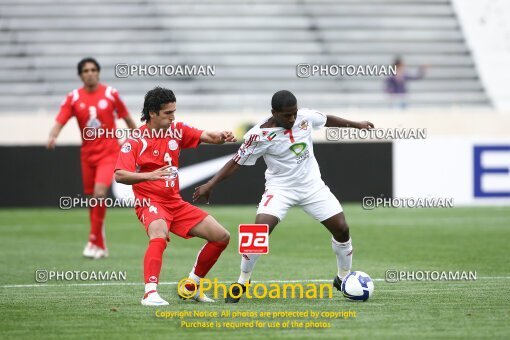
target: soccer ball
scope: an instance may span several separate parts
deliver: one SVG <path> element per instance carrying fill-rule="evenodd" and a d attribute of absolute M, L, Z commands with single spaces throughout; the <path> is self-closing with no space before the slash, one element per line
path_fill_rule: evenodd
<path fill-rule="evenodd" d="M 372 280 L 369 275 L 363 272 L 359 271 L 353 271 L 346 276 L 342 282 L 342 289 L 343 295 L 347 298 L 351 300 L 358 300 L 365 301 L 369 299 L 373 294 L 374 288 L 374 284 Z"/>

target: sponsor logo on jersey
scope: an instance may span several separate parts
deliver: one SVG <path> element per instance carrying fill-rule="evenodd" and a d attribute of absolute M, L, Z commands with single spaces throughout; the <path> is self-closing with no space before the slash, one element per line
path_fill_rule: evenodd
<path fill-rule="evenodd" d="M 292 145 L 291 145 L 289 149 L 296 155 L 296 161 L 298 165 L 311 156 L 310 155 L 310 151 L 309 151 L 306 143 L 302 142 L 300 143 L 296 143 Z"/>
<path fill-rule="evenodd" d="M 292 145 L 291 145 L 289 149 L 297 156 L 301 155 L 307 148 L 307 144 L 303 142 L 299 143 L 296 143 Z"/>
<path fill-rule="evenodd" d="M 299 128 L 303 130 L 307 130 L 308 128 L 308 121 L 306 120 L 304 120 L 300 123 Z"/>

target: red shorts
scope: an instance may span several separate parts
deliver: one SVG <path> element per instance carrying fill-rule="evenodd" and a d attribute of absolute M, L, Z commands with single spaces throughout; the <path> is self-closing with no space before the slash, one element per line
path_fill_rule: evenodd
<path fill-rule="evenodd" d="M 162 219 L 166 222 L 168 230 L 174 234 L 186 239 L 194 237 L 188 234 L 190 230 L 206 218 L 209 214 L 199 208 L 181 200 L 182 201 L 176 203 L 172 202 L 171 206 L 167 204 L 154 202 L 149 206 L 135 207 L 137 216 L 141 223 L 145 226 L 146 232 L 148 232 L 148 228 L 151 222 L 158 219 Z"/>
<path fill-rule="evenodd" d="M 94 186 L 96 183 L 100 183 L 110 187 L 113 179 L 113 176 L 117 159 L 115 155 L 111 157 L 106 157 L 94 163 L 89 162 L 85 159 L 82 158 L 81 164 L 83 185 L 83 190 L 86 195 L 92 195 L 94 190 Z"/>

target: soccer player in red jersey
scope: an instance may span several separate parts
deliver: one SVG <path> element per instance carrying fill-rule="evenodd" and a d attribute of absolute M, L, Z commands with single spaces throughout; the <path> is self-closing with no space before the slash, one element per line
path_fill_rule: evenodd
<path fill-rule="evenodd" d="M 158 295 L 157 286 L 162 265 L 162 255 L 167 246 L 169 231 L 185 239 L 197 236 L 207 241 L 198 253 L 196 261 L 188 277 L 198 286 L 201 278 L 205 277 L 229 243 L 230 236 L 228 231 L 206 212 L 183 200 L 179 192 L 179 178 L 178 171 L 180 150 L 188 148 L 196 148 L 201 142 L 213 144 L 222 144 L 226 142 L 236 142 L 235 136 L 229 131 L 215 132 L 196 129 L 180 122 L 175 122 L 176 100 L 174 93 L 168 89 L 157 87 L 146 93 L 141 121 L 147 122 L 139 130 L 140 138 L 128 139 L 122 146 L 115 170 L 115 178 L 117 182 L 133 186 L 136 202 L 150 202 L 150 204 L 136 206 L 135 210 L 138 218 L 145 228 L 150 241 L 144 257 L 144 270 L 145 294 L 141 301 L 142 305 L 154 306 L 169 305 Z M 203 294 L 190 294 L 191 288 L 195 288 L 193 284 L 179 286 L 181 296 L 190 296 L 200 302 L 215 302 Z"/>
<path fill-rule="evenodd" d="M 136 124 L 129 114 L 116 89 L 99 83 L 100 66 L 94 58 L 84 58 L 78 64 L 78 73 L 84 86 L 69 93 L 61 105 L 60 111 L 51 130 L 47 145 L 47 149 L 54 149 L 59 132 L 72 116 L 76 117 L 79 127 L 82 132 L 81 163 L 84 193 L 95 198 L 106 198 L 108 190 L 112 182 L 114 169 L 120 147 L 118 140 L 105 134 L 95 134 L 98 128 L 111 131 L 115 130 L 116 126 L 115 122 L 116 118 L 123 118 L 129 128 L 136 128 Z M 89 240 L 82 255 L 89 258 L 98 259 L 109 256 L 105 242 L 104 223 L 106 208 L 102 203 L 89 208 L 90 224 L 90 231 Z"/>

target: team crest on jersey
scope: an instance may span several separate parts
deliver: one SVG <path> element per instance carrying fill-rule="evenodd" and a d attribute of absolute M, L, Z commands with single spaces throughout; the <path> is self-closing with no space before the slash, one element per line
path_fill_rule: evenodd
<path fill-rule="evenodd" d="M 130 143 L 126 143 L 122 146 L 121 150 L 123 153 L 127 153 L 131 151 L 131 147 Z"/>
<path fill-rule="evenodd" d="M 306 120 L 304 120 L 300 123 L 299 128 L 303 130 L 307 130 L 308 128 L 308 121 Z"/>
<path fill-rule="evenodd" d="M 98 103 L 98 107 L 101 109 L 106 109 L 108 105 L 108 104 L 107 100 L 103 99 L 101 99 Z"/>
<path fill-rule="evenodd" d="M 178 149 L 178 142 L 177 144 L 176 140 L 172 139 L 168 142 L 168 146 L 170 150 L 174 151 Z"/>

